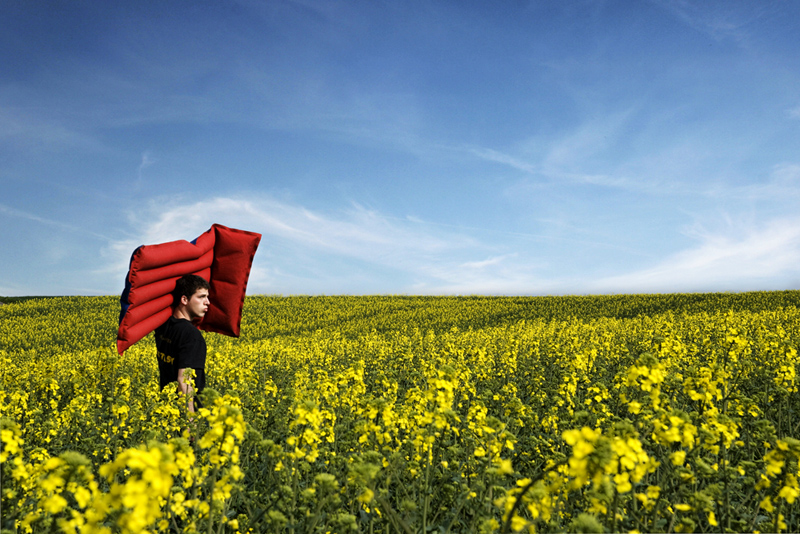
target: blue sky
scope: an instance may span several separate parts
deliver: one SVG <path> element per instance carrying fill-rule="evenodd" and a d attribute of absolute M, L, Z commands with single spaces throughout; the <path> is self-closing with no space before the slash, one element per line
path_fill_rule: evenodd
<path fill-rule="evenodd" d="M 263 233 L 248 287 L 248 294 L 598 294 L 795 289 L 800 283 L 800 4 L 794 1 L 403 1 L 31 1 L 13 0 L 0 3 L 0 295 L 109 295 L 121 293 L 130 255 L 138 245 L 194 238 L 215 223 Z"/>

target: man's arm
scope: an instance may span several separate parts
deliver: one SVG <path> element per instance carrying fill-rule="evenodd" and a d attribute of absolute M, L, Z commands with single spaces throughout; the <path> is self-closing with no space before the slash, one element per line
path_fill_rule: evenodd
<path fill-rule="evenodd" d="M 178 389 L 179 393 L 182 393 L 187 396 L 188 400 L 187 408 L 189 412 L 195 412 L 194 408 L 193 395 L 194 391 L 190 382 L 186 380 L 185 372 L 189 370 L 188 368 L 183 368 L 178 370 Z"/>

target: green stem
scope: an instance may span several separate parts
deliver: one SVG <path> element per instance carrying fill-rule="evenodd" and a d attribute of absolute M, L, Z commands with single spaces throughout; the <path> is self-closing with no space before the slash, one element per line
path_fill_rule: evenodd
<path fill-rule="evenodd" d="M 221 515 L 220 522 L 217 529 L 217 534 L 222 534 L 222 532 L 224 528 L 224 521 L 223 521 L 227 512 L 227 501 L 223 503 L 223 507 L 221 511 Z"/>
<path fill-rule="evenodd" d="M 213 530 L 213 521 L 212 517 L 213 507 L 213 495 L 217 478 L 219 467 L 215 467 L 212 473 L 210 488 L 208 498 L 209 509 L 208 513 L 207 534 L 212 534 Z"/>
<path fill-rule="evenodd" d="M 676 513 L 673 511 L 671 519 L 667 529 L 666 530 L 667 533 L 669 533 L 673 531 L 674 524 L 676 517 Z"/>
<path fill-rule="evenodd" d="M 314 517 L 310 525 L 307 530 L 309 532 L 313 532 L 318 522 L 321 515 L 322 507 L 324 499 L 320 498 L 317 501 L 314 512 Z"/>
<path fill-rule="evenodd" d="M 451 532 L 452 526 L 456 519 L 459 515 L 464 505 L 467 501 L 467 499 L 462 499 L 461 501 L 453 513 L 452 512 L 451 518 L 445 529 L 446 534 Z M 468 497 L 469 491 L 463 495 Z"/>
<path fill-rule="evenodd" d="M 753 513 L 753 517 L 748 531 L 754 531 L 755 527 L 755 523 L 759 516 L 760 504 L 764 496 L 765 491 L 763 490 L 755 497 L 755 505 L 756 507 Z"/>
<path fill-rule="evenodd" d="M 618 506 L 619 494 L 615 488 L 614 495 L 612 507 L 611 528 L 611 532 L 617 532 L 617 510 Z"/>
<path fill-rule="evenodd" d="M 391 522 L 393 522 L 398 529 L 401 530 L 407 534 L 414 534 L 413 530 L 400 517 L 387 500 L 382 497 L 376 495 L 376 499 L 381 507 L 386 510 L 389 516 Z"/>
<path fill-rule="evenodd" d="M 428 461 L 426 466 L 424 498 L 423 503 L 422 531 L 423 533 L 427 532 L 427 518 L 430 496 L 429 486 L 430 470 L 431 465 L 432 461 L 432 449 L 428 451 Z"/>

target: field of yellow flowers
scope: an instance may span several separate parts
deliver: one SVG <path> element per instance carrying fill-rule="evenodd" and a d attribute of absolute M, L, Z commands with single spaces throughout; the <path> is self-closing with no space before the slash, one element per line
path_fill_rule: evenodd
<path fill-rule="evenodd" d="M 132 533 L 357 532 L 703 532 L 800 531 L 800 398 L 797 373 L 800 362 L 800 291 L 729 294 L 632 295 L 585 297 L 247 297 L 239 340 L 206 333 L 209 351 L 204 407 L 190 420 L 184 400 L 170 388 L 159 392 L 154 343 L 150 335 L 119 357 L 114 349 L 119 303 L 114 297 L 67 297 L 25 300 L 0 306 L 0 393 L 2 445 L 2 532 Z"/>

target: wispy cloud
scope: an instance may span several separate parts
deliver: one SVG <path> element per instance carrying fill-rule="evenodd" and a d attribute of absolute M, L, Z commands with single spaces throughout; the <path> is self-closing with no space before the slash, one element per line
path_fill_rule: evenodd
<path fill-rule="evenodd" d="M 700 0 L 654 0 L 654 2 L 666 9 L 688 26 L 717 40 L 730 39 L 742 47 L 748 47 L 750 43 L 750 34 L 747 27 L 757 20 L 770 14 L 776 8 L 769 2 L 727 2 L 711 3 Z"/>
<path fill-rule="evenodd" d="M 34 113 L 8 106 L 4 106 L 0 99 L 0 142 L 14 147 L 18 150 L 28 150 L 37 152 L 48 151 L 83 150 L 93 152 L 105 150 L 101 143 L 93 137 L 65 123 L 54 118 L 43 118 Z"/>
<path fill-rule="evenodd" d="M 620 166 L 617 148 L 619 141 L 635 111 L 633 107 L 625 111 L 603 115 L 599 118 L 591 118 L 560 134 L 546 139 L 532 138 L 501 150 L 485 147 L 466 147 L 467 152 L 483 160 L 501 164 L 529 175 L 560 183 L 593 185 L 617 189 L 641 191 L 656 188 L 657 184 L 641 177 L 634 179 L 617 170 Z"/>
<path fill-rule="evenodd" d="M 540 167 L 519 157 L 508 154 L 494 149 L 482 147 L 469 147 L 468 151 L 479 158 L 488 161 L 498 163 L 529 174 L 536 174 L 541 172 Z"/>
<path fill-rule="evenodd" d="M 394 293 L 436 294 L 561 294 L 623 292 L 660 292 L 759 289 L 771 278 L 777 285 L 793 276 L 800 277 L 800 219 L 778 219 L 754 229 L 743 226 L 714 234 L 699 227 L 687 231 L 699 245 L 669 256 L 650 268 L 612 277 L 575 279 L 573 274 L 559 275 L 553 263 L 557 258 L 537 257 L 514 245 L 495 246 L 456 228 L 446 228 L 414 219 L 391 217 L 355 204 L 335 212 L 322 212 L 267 197 L 252 199 L 221 197 L 198 202 L 169 205 L 154 201 L 150 210 L 136 215 L 133 220 L 136 237 L 115 243 L 117 269 L 124 273 L 130 253 L 140 244 L 152 244 L 181 239 L 193 239 L 215 222 L 264 234 L 251 277 L 250 292 L 292 292 L 292 288 L 302 286 L 317 292 L 365 293 L 380 287 L 390 287 Z"/>
<path fill-rule="evenodd" d="M 530 185 L 533 179 L 537 183 L 598 186 L 619 191 L 638 193 L 658 198 L 705 198 L 713 201 L 727 199 L 750 200 L 770 200 L 781 206 L 793 201 L 800 193 L 800 165 L 794 162 L 782 162 L 763 169 L 763 179 L 759 181 L 750 176 L 742 176 L 740 161 L 746 163 L 749 152 L 734 143 L 731 147 L 708 145 L 704 140 L 709 134 L 701 128 L 695 132 L 684 132 L 682 137 L 667 138 L 644 155 L 629 152 L 614 145 L 613 138 L 619 136 L 624 123 L 623 114 L 618 114 L 615 128 L 595 127 L 593 120 L 547 142 L 532 140 L 521 142 L 502 150 L 475 146 L 461 149 L 474 157 L 502 165 L 521 172 L 521 182 Z"/>
<path fill-rule="evenodd" d="M 602 279 L 591 285 L 592 290 L 602 292 L 623 292 L 738 291 L 750 289 L 782 289 L 795 286 L 800 280 L 800 218 L 789 218 L 773 220 L 757 228 L 733 230 L 725 233 L 712 233 L 697 231 L 698 245 L 668 257 L 653 267 L 634 272 Z M 765 288 L 764 284 L 770 280 L 773 287 Z"/>
<path fill-rule="evenodd" d="M 516 252 L 487 258 L 482 260 L 459 263 L 449 262 L 432 263 L 426 266 L 430 274 L 432 282 L 427 284 L 419 284 L 414 288 L 416 292 L 431 294 L 455 294 L 462 295 L 471 294 L 494 295 L 530 295 L 570 293 L 575 291 L 575 281 L 562 277 L 550 277 L 540 274 L 546 266 L 546 261 L 532 259 Z"/>
<path fill-rule="evenodd" d="M 585 185 L 593 185 L 615 189 L 638 191 L 655 191 L 658 185 L 654 182 L 642 179 L 633 180 L 623 174 L 618 174 L 598 172 L 591 172 L 587 170 L 581 170 L 575 163 L 571 167 L 575 170 L 570 170 L 551 161 L 535 161 L 535 158 L 526 159 L 526 156 L 515 155 L 488 148 L 470 147 L 468 152 L 483 160 L 497 163 L 522 172 L 527 175 L 551 181 L 555 183 Z M 569 159 L 562 155 L 560 158 Z"/>
<path fill-rule="evenodd" d="M 611 147 L 615 145 L 634 111 L 632 108 L 618 113 L 605 114 L 601 117 L 589 119 L 551 142 L 546 156 L 543 163 L 544 169 L 560 171 L 582 166 L 608 151 Z"/>
<path fill-rule="evenodd" d="M 145 150 L 141 156 L 141 160 L 140 164 L 138 168 L 138 177 L 141 181 L 143 171 L 154 164 L 157 161 L 149 150 Z"/>
<path fill-rule="evenodd" d="M 269 291 L 270 281 L 282 276 L 297 276 L 300 271 L 319 272 L 318 267 L 328 262 L 329 275 L 336 269 L 347 279 L 347 270 L 379 270 L 378 276 L 391 278 L 393 273 L 403 280 L 396 283 L 395 288 L 443 288 L 460 280 L 493 279 L 504 267 L 504 258 L 485 259 L 494 248 L 466 234 L 415 220 L 391 217 L 355 204 L 337 212 L 325 213 L 264 197 L 256 199 L 218 198 L 180 205 L 154 201 L 149 209 L 130 216 L 134 236 L 113 243 L 106 252 L 118 276 L 126 270 L 131 252 L 139 245 L 160 243 L 182 239 L 190 240 L 206 230 L 214 222 L 264 234 L 260 253 L 256 258 L 254 283 L 263 285 L 256 290 Z M 269 257 L 271 265 L 260 265 L 260 257 Z M 364 287 L 375 285 L 364 279 Z"/>
<path fill-rule="evenodd" d="M 47 218 L 31 213 L 0 204 L 0 214 L 15 218 L 19 218 L 38 223 L 47 226 L 106 241 L 112 241 L 109 237 L 99 233 L 74 225 Z"/>
<path fill-rule="evenodd" d="M 415 94 L 393 90 L 379 85 L 351 83 L 342 84 L 322 73 L 309 71 L 302 65 L 292 65 L 291 70 L 276 76 L 276 72 L 257 63 L 236 66 L 231 73 L 237 87 L 237 100 L 247 105 L 232 106 L 227 119 L 265 130 L 316 131 L 325 135 L 367 145 L 389 145 L 405 151 L 417 152 L 425 150 L 426 144 L 420 139 L 425 123 L 425 115 Z"/>
<path fill-rule="evenodd" d="M 164 205 L 160 202 L 153 202 L 148 216 L 134 215 L 131 220 L 139 229 L 142 239 L 151 242 L 174 240 L 206 230 L 210 222 L 230 221 L 227 225 L 246 224 L 257 227 L 259 232 L 339 254 L 368 258 L 378 256 L 387 249 L 410 249 L 432 252 L 460 247 L 475 243 L 463 236 L 452 235 L 440 237 L 415 230 L 416 225 L 383 216 L 376 212 L 355 204 L 348 209 L 338 212 L 333 215 L 316 212 L 305 207 L 282 202 L 266 197 L 256 200 L 219 197 L 210 200 L 181 205 Z M 150 220 L 153 211 L 159 213 L 156 219 Z"/>

